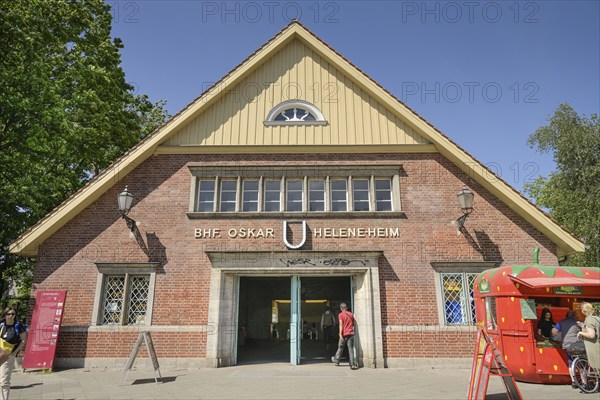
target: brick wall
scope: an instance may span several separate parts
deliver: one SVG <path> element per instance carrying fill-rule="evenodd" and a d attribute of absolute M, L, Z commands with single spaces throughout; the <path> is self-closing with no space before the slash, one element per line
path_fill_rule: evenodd
<path fill-rule="evenodd" d="M 157 272 L 152 320 L 153 325 L 201 327 L 207 324 L 211 266 L 205 251 L 223 251 L 286 250 L 280 234 L 266 239 L 229 238 L 226 233 L 229 228 L 249 227 L 264 228 L 281 226 L 281 217 L 252 218 L 192 219 L 187 218 L 191 173 L 188 167 L 196 165 L 225 166 L 294 165 L 300 168 L 321 165 L 324 171 L 334 170 L 336 165 L 358 165 L 363 164 L 402 165 L 401 184 L 402 218 L 311 218 L 310 214 L 302 214 L 298 219 L 306 219 L 311 229 L 329 227 L 400 227 L 401 238 L 309 238 L 304 250 L 384 250 L 384 256 L 380 263 L 380 275 L 382 322 L 383 326 L 434 326 L 439 324 L 432 261 L 498 261 L 505 264 L 530 262 L 533 248 L 539 245 L 541 264 L 557 264 L 554 244 L 440 154 L 345 154 L 341 155 L 156 155 L 148 159 L 40 246 L 34 276 L 34 289 L 67 289 L 68 294 L 57 357 L 126 357 L 138 334 L 132 334 L 116 339 L 108 332 L 82 333 L 76 330 L 90 326 L 98 272 L 94 262 L 154 261 L 161 262 Z M 424 331 L 417 334 L 406 332 L 384 332 L 384 357 L 433 357 L 442 350 L 445 357 L 470 357 L 474 336 L 470 333 Z M 206 334 L 192 330 L 188 333 L 153 332 L 159 357 L 204 357 Z M 456 195 L 465 183 L 475 192 L 475 209 L 466 223 L 469 238 L 459 233 L 450 222 L 461 214 Z M 136 239 L 130 232 L 116 210 L 116 196 L 127 185 L 135 199 L 130 216 L 136 221 L 140 234 Z M 194 228 L 220 227 L 222 238 L 194 239 Z"/>

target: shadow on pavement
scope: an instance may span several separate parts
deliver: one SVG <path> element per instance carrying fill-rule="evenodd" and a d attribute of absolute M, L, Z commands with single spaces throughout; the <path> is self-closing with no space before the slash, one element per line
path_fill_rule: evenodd
<path fill-rule="evenodd" d="M 33 383 L 31 384 L 19 386 L 11 386 L 11 389 L 16 390 L 20 389 L 24 389 L 31 388 L 38 385 L 42 385 L 44 383 Z"/>
<path fill-rule="evenodd" d="M 131 385 L 137 385 L 141 384 L 154 383 L 156 382 L 154 378 L 148 378 L 146 379 L 137 379 L 132 382 Z M 171 377 L 162 377 L 158 379 L 159 384 L 160 383 L 168 383 L 173 382 L 178 378 L 175 376 Z"/>

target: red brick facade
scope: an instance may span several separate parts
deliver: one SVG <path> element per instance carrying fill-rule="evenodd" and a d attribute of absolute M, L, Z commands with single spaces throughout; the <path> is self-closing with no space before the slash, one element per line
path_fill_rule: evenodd
<path fill-rule="evenodd" d="M 159 262 L 154 290 L 152 326 L 173 327 L 152 332 L 158 358 L 183 359 L 202 359 L 206 354 L 207 335 L 213 332 L 208 316 L 211 266 L 206 251 L 287 251 L 281 235 L 281 216 L 267 215 L 263 218 L 244 219 L 243 212 L 228 218 L 195 219 L 188 216 L 192 175 L 190 166 L 243 166 L 251 169 L 259 166 L 288 165 L 302 168 L 319 166 L 332 172 L 339 165 L 401 165 L 400 186 L 403 217 L 390 218 L 380 214 L 343 218 L 313 217 L 309 212 L 286 220 L 306 220 L 310 229 L 357 226 L 400 228 L 400 238 L 310 238 L 301 250 L 378 250 L 384 252 L 379 261 L 379 279 L 384 358 L 470 357 L 474 338 L 472 332 L 460 332 L 457 328 L 440 325 L 434 270 L 430 262 L 493 261 L 504 264 L 529 262 L 535 245 L 540 247 L 540 263 L 556 265 L 555 244 L 440 154 L 371 154 L 307 155 L 282 154 L 278 155 L 153 155 L 39 246 L 34 278 L 34 290 L 47 289 L 64 289 L 68 292 L 57 358 L 126 358 L 137 338 L 137 331 L 94 331 L 90 327 L 98 277 L 96 262 Z M 261 239 L 217 238 L 194 239 L 194 229 L 202 227 L 218 227 L 223 231 L 250 225 L 257 228 L 275 227 L 274 237 Z M 475 194 L 475 209 L 465 225 L 468 233 L 459 233 L 451 221 L 462 214 L 455 195 L 466 184 Z M 126 185 L 135 198 L 131 214 L 141 235 L 135 239 L 116 210 L 116 196 Z"/>

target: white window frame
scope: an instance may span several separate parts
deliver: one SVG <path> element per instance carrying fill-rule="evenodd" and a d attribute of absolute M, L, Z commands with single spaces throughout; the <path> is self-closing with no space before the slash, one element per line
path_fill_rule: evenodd
<path fill-rule="evenodd" d="M 285 186 L 285 203 L 284 207 L 286 212 L 304 212 L 305 208 L 305 204 L 304 206 L 306 196 L 305 183 L 305 179 L 300 179 L 293 178 L 291 179 L 286 179 Z M 301 193 L 300 206 L 300 210 L 289 210 L 288 201 L 289 186 L 290 182 L 300 182 L 301 186 L 300 195 Z M 294 201 L 294 205 L 298 203 L 298 201 Z M 298 190 L 293 190 L 293 192 L 298 192 Z"/>
<path fill-rule="evenodd" d="M 264 192 L 263 199 L 263 206 L 262 211 L 263 209 L 265 213 L 268 213 L 281 212 L 282 208 L 282 184 L 283 180 L 281 179 L 275 179 L 265 178 L 264 180 L 263 178 L 264 186 L 262 192 Z M 268 182 L 277 182 L 278 184 L 278 192 L 277 192 L 279 197 L 277 205 L 279 206 L 277 210 L 266 210 L 267 194 L 267 186 Z"/>
<path fill-rule="evenodd" d="M 349 186 L 348 179 L 330 178 L 328 180 L 329 198 L 330 199 L 329 204 L 329 211 L 334 212 L 348 212 L 348 204 L 349 192 L 348 188 Z M 345 209 L 341 210 L 333 210 L 334 197 L 333 193 L 336 192 L 342 192 L 342 191 L 338 189 L 334 190 L 332 186 L 334 182 L 338 182 L 336 181 L 340 181 L 345 183 L 345 188 L 343 192 L 346 195 L 344 201 L 345 205 Z M 337 203 L 342 203 L 339 201 L 334 201 Z"/>
<path fill-rule="evenodd" d="M 220 180 L 218 187 L 218 208 L 219 212 L 224 213 L 228 213 L 237 212 L 239 203 L 238 199 L 239 193 L 239 178 L 238 180 L 227 178 L 225 178 Z M 234 200 L 225 202 L 225 204 L 233 204 L 233 210 L 224 211 L 222 210 L 223 202 L 223 183 L 234 183 L 235 187 L 234 192 L 235 193 Z M 233 191 L 229 189 L 227 191 L 229 194 Z"/>
<path fill-rule="evenodd" d="M 390 178 L 377 177 L 373 177 L 373 192 L 374 194 L 373 199 L 374 207 L 373 211 L 382 212 L 389 212 L 394 210 L 394 204 L 393 200 L 394 196 L 393 185 L 393 180 Z M 377 198 L 378 189 L 377 188 L 377 181 L 385 181 L 389 182 L 390 187 L 389 188 L 389 193 L 390 197 L 389 202 L 390 210 L 379 210 L 377 205 L 381 202 Z"/>
<path fill-rule="evenodd" d="M 441 295 L 443 306 L 443 314 L 444 325 L 448 326 L 463 325 L 469 326 L 476 325 L 475 316 L 475 304 L 473 292 L 473 285 L 478 273 L 472 272 L 440 272 L 440 279 Z M 457 306 L 461 316 L 461 320 L 454 322 L 449 321 L 448 308 L 447 301 L 457 301 L 454 299 L 446 299 L 445 278 L 451 279 L 460 282 L 460 292 L 457 296 L 458 302 Z"/>
<path fill-rule="evenodd" d="M 285 101 L 277 105 L 268 113 L 264 122 L 264 126 L 307 125 L 327 125 L 327 121 L 325 119 L 323 114 L 318 107 L 313 104 L 303 100 L 296 99 Z M 315 121 L 276 121 L 275 119 L 278 115 L 286 110 L 292 109 L 294 108 L 303 110 L 311 114 L 315 117 Z"/>
<path fill-rule="evenodd" d="M 496 268 L 498 263 L 490 261 L 463 261 L 447 262 L 441 261 L 439 262 L 432 262 L 431 264 L 435 272 L 435 289 L 438 307 L 438 316 L 440 326 L 444 326 L 455 327 L 460 330 L 462 329 L 469 330 L 473 328 L 477 322 L 473 320 L 475 312 L 474 308 L 470 310 L 469 294 L 464 285 L 462 287 L 465 303 L 471 312 L 467 319 L 467 323 L 450 323 L 446 322 L 445 301 L 444 295 L 443 278 L 443 274 L 462 274 L 463 284 L 468 273 L 476 276 L 487 269 Z"/>
<path fill-rule="evenodd" d="M 200 209 L 200 205 L 201 203 L 200 199 L 201 189 L 200 189 L 202 182 L 211 182 L 211 180 L 213 184 L 212 195 L 212 210 L 210 211 L 197 211 L 200 212 L 214 212 L 216 209 L 216 193 L 218 189 L 218 184 L 217 180 L 213 178 L 214 179 L 199 179 L 196 186 L 197 190 L 196 194 L 197 200 L 195 209 L 198 210 Z"/>
<path fill-rule="evenodd" d="M 131 327 L 148 326 L 152 325 L 152 319 L 154 296 L 156 277 L 156 269 L 160 263 L 135 263 L 123 262 L 121 263 L 96 263 L 98 270 L 98 274 L 93 308 L 91 325 L 107 329 L 111 329 L 116 326 L 125 327 Z M 106 279 L 110 276 L 125 276 L 125 286 L 124 301 L 119 324 L 103 324 L 105 295 L 104 291 Z M 129 307 L 126 303 L 129 299 L 130 291 L 130 276 L 149 276 L 147 305 L 145 318 L 143 324 L 127 324 L 127 320 Z"/>
<path fill-rule="evenodd" d="M 360 165 L 349 167 L 335 167 L 330 173 L 324 174 L 318 166 L 301 169 L 297 167 L 283 166 L 259 167 L 255 168 L 225 167 L 204 168 L 200 167 L 189 167 L 192 171 L 192 184 L 193 192 L 190 192 L 190 207 L 187 215 L 193 218 L 212 213 L 223 215 L 232 214 L 273 213 L 297 213 L 301 212 L 320 213 L 342 213 L 351 214 L 374 213 L 403 213 L 400 200 L 400 166 Z M 332 211 L 332 197 L 331 182 L 338 180 L 346 181 L 346 211 Z M 259 180 L 257 211 L 244 211 L 244 182 L 250 180 Z M 354 211 L 354 184 L 355 180 L 363 180 L 368 182 L 368 210 Z M 289 211 L 288 206 L 288 185 L 289 181 L 302 181 L 302 210 Z M 324 181 L 324 209 L 320 211 L 310 211 L 311 199 L 309 187 L 312 181 Z M 377 196 L 376 183 L 380 180 L 390 181 L 391 210 L 377 210 Z M 279 211 L 265 211 L 266 186 L 269 181 L 280 181 L 279 190 Z M 221 211 L 223 184 L 228 181 L 236 181 L 235 206 L 235 211 Z M 210 182 L 214 180 L 212 211 L 199 211 L 200 201 L 200 187 L 203 182 Z M 362 174 L 366 170 L 374 173 L 368 175 Z M 355 176 L 352 172 L 362 172 Z M 277 171 L 277 175 L 273 176 L 273 171 Z"/>
<path fill-rule="evenodd" d="M 242 180 L 242 191 L 241 196 L 242 194 L 241 207 L 240 206 L 241 212 L 247 213 L 250 212 L 260 212 L 260 194 L 261 190 L 260 179 L 252 178 L 247 178 Z M 257 186 L 256 190 L 246 190 L 246 183 L 255 181 Z M 246 200 L 247 193 L 253 193 L 256 192 L 256 200 Z M 245 210 L 245 205 L 248 204 L 255 204 L 256 208 L 255 210 Z"/>
<path fill-rule="evenodd" d="M 307 211 L 312 212 L 324 212 L 328 211 L 327 203 L 327 184 L 326 179 L 318 179 L 308 178 L 308 204 Z M 322 193 L 322 200 L 313 200 L 311 193 L 314 191 L 310 189 L 311 183 L 316 183 L 314 182 L 323 184 L 322 190 L 316 191 L 314 192 Z M 314 201 L 315 204 L 322 204 L 322 210 L 311 210 L 311 207 Z"/>
<path fill-rule="evenodd" d="M 373 197 L 372 193 L 372 184 L 371 179 L 363 177 L 352 177 L 352 204 L 351 211 L 359 213 L 365 212 L 369 212 L 373 210 L 372 201 Z M 367 196 L 366 202 L 367 204 L 367 210 L 356 210 L 355 204 L 356 202 L 355 196 L 356 192 L 355 185 L 358 181 L 366 181 L 368 186 L 366 190 L 360 189 L 361 192 L 366 192 Z M 360 200 L 361 204 L 365 202 L 365 200 Z"/>

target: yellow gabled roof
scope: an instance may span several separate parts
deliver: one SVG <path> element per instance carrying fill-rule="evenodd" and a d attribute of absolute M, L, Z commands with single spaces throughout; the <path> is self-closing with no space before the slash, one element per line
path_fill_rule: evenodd
<path fill-rule="evenodd" d="M 584 251 L 584 244 L 563 228 L 547 214 L 537 207 L 425 120 L 298 22 L 294 20 L 274 37 L 173 117 L 64 202 L 25 232 L 10 245 L 10 252 L 26 256 L 36 256 L 38 246 L 150 156 L 165 151 L 159 147 L 175 134 L 188 122 L 204 111 L 239 82 L 262 65 L 262 63 L 293 40 L 299 40 L 344 74 L 363 90 L 383 105 L 422 137 L 433 144 L 423 150 L 440 152 L 480 184 L 554 242 L 559 256 Z M 237 153 L 306 152 L 309 147 L 311 152 L 332 152 L 331 146 L 315 146 L 305 146 L 206 146 L 206 152 Z M 406 148 L 390 146 L 364 149 L 361 145 L 351 149 L 341 145 L 336 152 L 349 151 L 363 152 L 384 151 L 405 151 Z M 200 151 L 197 147 L 189 152 Z"/>

